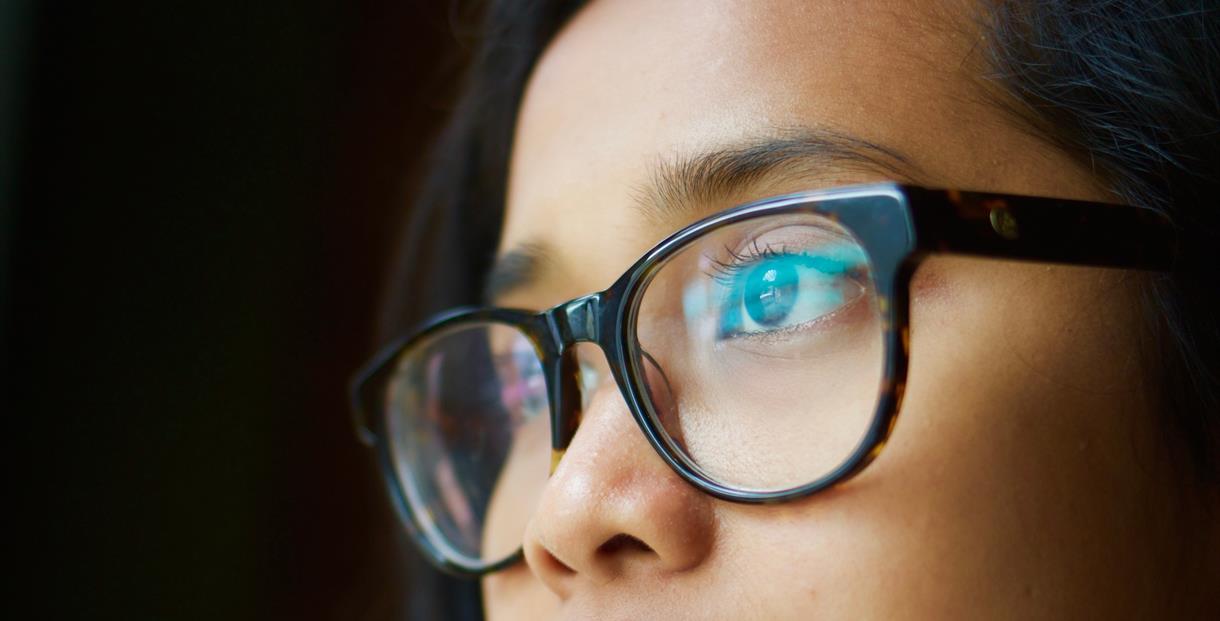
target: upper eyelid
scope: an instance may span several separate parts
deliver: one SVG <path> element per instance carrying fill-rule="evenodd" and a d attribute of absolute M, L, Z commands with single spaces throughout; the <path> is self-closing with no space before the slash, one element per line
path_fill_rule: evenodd
<path fill-rule="evenodd" d="M 800 253 L 790 253 L 782 249 L 776 251 L 769 246 L 760 250 L 752 246 L 749 254 L 745 254 L 731 250 L 725 250 L 731 257 L 730 261 L 723 261 L 716 258 L 709 257 L 713 271 L 718 274 L 710 276 L 715 279 L 722 277 L 731 277 L 740 271 L 756 264 L 767 258 L 773 258 L 779 256 L 800 256 Z"/>
<path fill-rule="evenodd" d="M 757 264 L 769 258 L 784 257 L 807 257 L 811 259 L 821 258 L 810 253 L 808 247 L 798 251 L 790 250 L 786 242 L 775 246 L 768 244 L 760 248 L 755 237 L 747 247 L 747 252 L 726 248 L 725 253 L 729 255 L 730 260 L 722 260 L 712 257 L 707 257 L 716 275 L 708 274 L 713 278 L 732 277 L 742 270 Z M 837 240 L 829 241 L 825 244 L 834 247 L 847 247 L 858 248 L 858 244 L 843 235 L 835 234 Z M 869 259 L 861 252 L 861 263 L 867 264 Z M 844 265 L 849 262 L 843 261 Z"/>
<path fill-rule="evenodd" d="M 790 245 L 796 246 L 816 243 L 820 245 L 832 243 L 859 245 L 855 238 L 832 223 L 819 220 L 812 221 L 805 215 L 786 222 L 767 222 L 767 218 L 761 219 L 758 225 L 742 231 L 733 242 L 724 244 L 726 254 L 731 256 L 736 253 L 740 254 L 749 249 L 756 249 L 761 240 L 770 237 L 782 237 L 775 242 L 761 241 L 767 247 Z"/>

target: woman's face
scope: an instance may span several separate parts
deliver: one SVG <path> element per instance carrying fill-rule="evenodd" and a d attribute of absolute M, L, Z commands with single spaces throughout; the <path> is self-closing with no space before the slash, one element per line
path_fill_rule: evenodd
<path fill-rule="evenodd" d="M 524 538 L 525 562 L 483 579 L 487 611 L 492 620 L 570 618 L 629 619 L 1095 617 L 1160 617 L 1180 600 L 1170 578 L 1183 561 L 1187 516 L 1177 512 L 1157 422 L 1142 382 L 1134 275 L 1117 271 L 939 256 L 922 264 L 912 282 L 910 374 L 901 416 L 884 453 L 861 474 L 834 489 L 788 504 L 756 506 L 716 501 L 678 479 L 646 441 L 609 376 L 590 393 L 576 437 L 536 502 Z M 986 34 L 975 26 L 970 2 L 905 0 L 821 1 L 599 0 L 577 15 L 546 51 L 528 85 L 514 145 L 502 254 L 523 249 L 537 257 L 536 277 L 502 294 L 499 305 L 540 309 L 608 286 L 653 244 L 685 224 L 740 202 L 788 192 L 892 178 L 932 186 L 1107 200 L 1088 172 L 1020 127 L 987 94 L 982 75 Z M 704 187 L 681 176 L 700 162 L 776 140 L 798 145 L 780 165 L 741 183 Z M 606 364 L 599 352 L 585 350 L 586 364 Z"/>

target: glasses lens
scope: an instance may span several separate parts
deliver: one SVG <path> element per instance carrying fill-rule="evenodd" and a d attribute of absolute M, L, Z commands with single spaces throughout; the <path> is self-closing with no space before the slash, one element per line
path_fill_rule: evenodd
<path fill-rule="evenodd" d="M 883 376 L 883 326 L 868 255 L 853 234 L 825 215 L 805 212 L 753 218 L 710 231 L 669 257 L 646 287 L 637 315 L 638 365 L 653 417 L 687 463 L 713 481 L 741 491 L 768 492 L 781 491 L 815 482 L 845 464 L 860 446 L 874 418 Z"/>
<path fill-rule="evenodd" d="M 385 413 L 390 453 L 404 497 L 425 539 L 445 556 L 467 566 L 482 566 L 506 559 L 520 549 L 525 523 L 547 478 L 550 441 L 548 405 L 542 365 L 530 340 L 514 327 L 497 324 L 468 324 L 439 332 L 413 345 L 399 360 L 387 388 Z"/>

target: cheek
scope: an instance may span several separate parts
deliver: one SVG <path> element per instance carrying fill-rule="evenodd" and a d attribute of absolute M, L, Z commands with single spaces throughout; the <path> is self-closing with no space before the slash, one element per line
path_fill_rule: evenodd
<path fill-rule="evenodd" d="M 1147 595 L 1127 585 L 1145 585 L 1150 564 L 1166 562 L 1164 544 L 1173 537 L 1157 507 L 1170 505 L 1148 470 L 1154 415 L 1141 407 L 1134 347 L 1125 286 L 1113 274 L 967 261 L 941 266 L 949 277 L 912 309 L 912 359 L 906 399 L 891 440 L 877 462 L 846 484 L 797 504 L 763 507 L 720 506 L 726 548 L 739 564 L 756 568 L 749 577 L 756 592 L 778 597 L 796 593 L 808 606 L 856 617 L 917 618 L 990 616 L 998 609 L 1033 617 L 1073 612 L 1095 615 L 1100 607 L 1116 616 Z M 1100 603 L 1096 593 L 1118 593 Z"/>
<path fill-rule="evenodd" d="M 557 596 L 546 588 L 529 570 L 523 562 L 506 569 L 489 575 L 482 580 L 482 588 L 485 605 L 485 614 L 488 621 L 539 621 L 555 618 L 560 604 Z"/>

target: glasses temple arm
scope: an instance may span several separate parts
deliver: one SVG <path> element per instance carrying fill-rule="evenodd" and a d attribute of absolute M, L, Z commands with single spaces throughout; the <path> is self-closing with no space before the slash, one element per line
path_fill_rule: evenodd
<path fill-rule="evenodd" d="M 1002 258 L 1109 267 L 1158 270 L 1171 268 L 1174 259 L 1176 235 L 1172 221 L 1163 213 L 1140 207 L 1072 200 L 961 191 L 908 188 L 918 250 L 922 252 L 945 252 Z"/>

